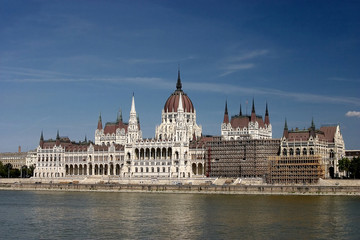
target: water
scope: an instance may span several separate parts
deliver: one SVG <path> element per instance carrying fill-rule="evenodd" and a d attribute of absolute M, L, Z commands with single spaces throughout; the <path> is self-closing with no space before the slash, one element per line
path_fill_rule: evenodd
<path fill-rule="evenodd" d="M 185 194 L 127 193 L 75 192 L 8 191 L 0 191 L 0 213 L 1 239 L 360 239 L 360 197 L 351 196 L 274 196 L 252 195 L 219 195 Z"/>

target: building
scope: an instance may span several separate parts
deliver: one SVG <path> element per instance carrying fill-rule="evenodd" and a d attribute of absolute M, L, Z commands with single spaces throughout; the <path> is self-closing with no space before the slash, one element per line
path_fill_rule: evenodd
<path fill-rule="evenodd" d="M 268 183 L 275 184 L 310 184 L 317 183 L 319 179 L 325 177 L 325 168 L 323 163 L 322 165 L 322 159 L 321 155 L 299 155 L 295 156 L 268 156 L 269 164 L 269 173 L 266 179 Z"/>
<path fill-rule="evenodd" d="M 285 157 L 290 156 L 304 157 L 304 161 L 309 156 L 320 155 L 322 160 L 321 163 L 325 168 L 325 177 L 340 177 L 340 173 L 338 169 L 338 160 L 345 156 L 345 145 L 341 134 L 339 125 L 323 126 L 316 130 L 314 121 L 312 121 L 310 128 L 301 130 L 297 128 L 294 130 L 289 130 L 286 119 L 282 138 L 281 139 L 281 147 L 280 156 Z"/>
<path fill-rule="evenodd" d="M 252 105 L 252 109 L 251 116 L 242 114 L 241 104 L 240 106 L 240 110 L 238 115 L 232 116 L 230 122 L 229 119 L 228 110 L 226 101 L 225 106 L 224 119 L 221 125 L 221 137 L 225 140 L 235 140 L 242 139 L 240 140 L 249 139 L 272 139 L 272 127 L 270 123 L 268 108 L 268 105 L 266 104 L 265 118 L 264 121 L 261 115 L 256 115 L 255 108 L 254 99 Z"/>
<path fill-rule="evenodd" d="M 203 177 L 204 158 L 192 160 L 191 156 L 196 155 L 198 150 L 190 148 L 190 140 L 200 138 L 202 134 L 202 128 L 196 124 L 196 111 L 190 99 L 183 90 L 179 71 L 175 90 L 167 100 L 162 111 L 162 120 L 160 125 L 156 127 L 155 138 L 151 139 L 143 139 L 139 121 L 136 111 L 134 94 L 132 98 L 129 121 L 124 123 L 121 110 L 118 114 L 116 122 L 108 122 L 103 129 L 101 114 L 95 132 L 95 143 L 86 140 L 82 142 L 72 142 L 68 137 L 61 137 L 58 132 L 55 140 L 45 140 L 41 132 L 40 143 L 36 150 L 37 159 L 34 177 L 38 178 L 89 177 L 93 176 L 125 178 L 180 178 Z M 195 163 L 196 171 L 192 170 Z"/>
<path fill-rule="evenodd" d="M 206 176 L 213 177 L 247 178 L 265 178 L 268 173 L 268 156 L 277 156 L 279 153 L 279 149 L 280 139 L 271 139 L 225 140 L 220 137 L 204 137 L 204 138 L 191 142 L 191 148 L 199 150 L 196 159 L 204 158 L 205 166 L 205 172 Z"/>
<path fill-rule="evenodd" d="M 5 165 L 9 163 L 11 164 L 13 168 L 21 170 L 20 169 L 27 164 L 25 159 L 27 155 L 27 152 L 23 152 L 21 151 L 21 147 L 19 146 L 18 152 L 12 152 L 4 153 L 0 153 L 0 161 Z"/>

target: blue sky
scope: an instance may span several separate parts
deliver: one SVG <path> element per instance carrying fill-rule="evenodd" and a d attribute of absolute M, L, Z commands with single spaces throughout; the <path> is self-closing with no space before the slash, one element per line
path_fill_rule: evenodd
<path fill-rule="evenodd" d="M 237 114 L 241 102 L 244 113 L 246 109 L 246 102 L 255 99 L 256 113 L 264 115 L 266 100 L 269 105 L 270 120 L 273 127 L 273 137 L 281 138 L 285 117 L 290 128 L 308 128 L 313 117 L 316 126 L 339 123 L 347 149 L 360 149 L 360 3 L 355 1 L 55 1 L 0 1 L 0 152 L 15 151 L 20 144 L 24 151 L 37 147 L 42 129 L 46 139 L 56 137 L 56 131 L 77 141 L 87 138 L 93 140 L 99 114 L 101 111 L 103 123 L 116 120 L 117 111 L 122 108 L 124 119 L 129 119 L 132 92 L 135 92 L 136 110 L 139 115 L 144 137 L 154 137 L 155 127 L 161 120 L 161 111 L 167 98 L 175 89 L 178 65 L 180 65 L 183 89 L 191 99 L 197 111 L 197 122 L 202 125 L 203 134 L 219 135 L 226 98 L 231 116 Z M 248 105 L 248 113 L 252 107 Z"/>

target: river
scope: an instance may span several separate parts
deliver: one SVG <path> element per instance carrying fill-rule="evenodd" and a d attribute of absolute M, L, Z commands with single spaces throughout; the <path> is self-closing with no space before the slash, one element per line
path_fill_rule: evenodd
<path fill-rule="evenodd" d="M 0 239 L 300 239 L 360 239 L 360 197 L 352 196 L 292 196 L 185 194 L 155 193 L 120 193 L 86 192 L 20 191 L 0 191 L 0 222 L 1 230 Z"/>

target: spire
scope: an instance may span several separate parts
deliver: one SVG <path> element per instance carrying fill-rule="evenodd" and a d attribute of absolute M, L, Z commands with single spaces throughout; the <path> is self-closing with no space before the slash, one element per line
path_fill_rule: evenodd
<path fill-rule="evenodd" d="M 253 97 L 252 103 L 252 107 L 251 118 L 251 122 L 255 122 L 256 120 L 255 106 L 254 102 L 254 98 Z"/>
<path fill-rule="evenodd" d="M 288 138 L 289 132 L 288 134 L 288 129 L 287 120 L 285 117 L 285 125 L 284 126 L 283 137 Z"/>
<path fill-rule="evenodd" d="M 227 106 L 227 101 L 226 99 L 225 107 L 224 118 L 223 123 L 229 123 L 228 109 Z"/>
<path fill-rule="evenodd" d="M 60 141 L 59 130 L 57 130 L 56 142 L 56 146 L 59 146 L 60 145 Z"/>
<path fill-rule="evenodd" d="M 239 116 L 242 116 L 242 107 L 240 103 L 240 109 Z"/>
<path fill-rule="evenodd" d="M 97 129 L 100 130 L 102 129 L 102 121 L 101 114 L 100 112 L 99 117 Z"/>
<path fill-rule="evenodd" d="M 39 144 L 42 149 L 44 142 L 43 131 L 41 131 L 40 141 Z"/>
<path fill-rule="evenodd" d="M 178 69 L 178 77 L 176 87 L 177 90 L 182 90 L 182 85 L 180 75 L 180 66 Z"/>
<path fill-rule="evenodd" d="M 314 119 L 312 117 L 311 128 L 315 130 L 315 128 Z"/>
<path fill-rule="evenodd" d="M 254 99 L 253 97 L 252 104 L 252 113 L 255 113 L 255 107 L 254 103 Z"/>
<path fill-rule="evenodd" d="M 182 99 L 182 95 L 180 91 L 179 98 L 179 103 L 177 111 L 179 112 L 183 112 L 184 111 L 183 106 Z"/>
<path fill-rule="evenodd" d="M 135 106 L 134 94 L 133 92 L 132 101 L 132 102 L 130 114 L 133 113 L 137 114 L 136 113 Z"/>
<path fill-rule="evenodd" d="M 120 108 L 119 111 L 117 115 L 117 123 L 122 122 L 122 112 Z"/>
<path fill-rule="evenodd" d="M 268 104 L 266 101 L 266 105 L 265 118 L 265 124 L 268 125 L 270 124 L 269 116 L 268 109 Z"/>
<path fill-rule="evenodd" d="M 87 142 L 87 137 L 85 133 L 85 140 L 83 141 Z"/>

